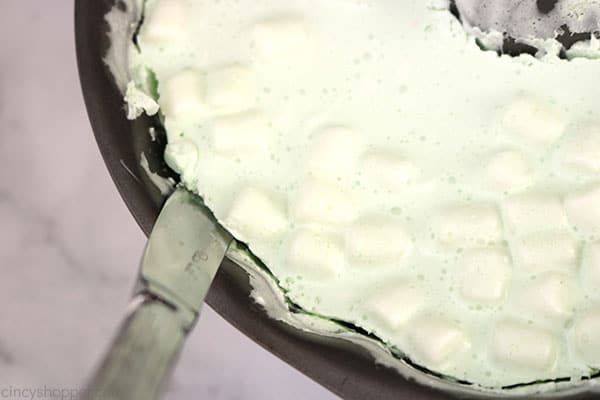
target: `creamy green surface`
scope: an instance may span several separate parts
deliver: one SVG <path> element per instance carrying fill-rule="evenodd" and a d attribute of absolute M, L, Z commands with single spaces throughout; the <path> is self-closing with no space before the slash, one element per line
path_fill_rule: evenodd
<path fill-rule="evenodd" d="M 481 51 L 442 2 L 378 0 L 234 0 L 148 0 L 137 47 L 131 48 L 131 67 L 136 84 L 129 87 L 130 116 L 156 112 L 156 103 L 150 98 L 149 69 L 157 75 L 159 104 L 169 141 L 165 156 L 187 187 L 202 195 L 219 220 L 267 264 L 293 301 L 305 309 L 360 326 L 406 354 L 414 362 L 437 372 L 491 388 L 548 379 L 589 376 L 600 364 L 600 124 L 596 115 L 600 64 L 590 59 L 561 60 L 550 55 L 541 61 L 528 56 L 512 58 Z"/>

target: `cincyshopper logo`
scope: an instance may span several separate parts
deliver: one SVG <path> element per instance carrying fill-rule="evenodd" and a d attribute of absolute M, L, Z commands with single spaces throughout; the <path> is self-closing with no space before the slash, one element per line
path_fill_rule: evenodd
<path fill-rule="evenodd" d="M 43 386 L 39 387 L 27 387 L 5 386 L 0 385 L 0 400 L 8 399 L 13 400 L 102 400 L 105 398 L 99 393 L 94 394 L 79 388 L 72 388 Z"/>

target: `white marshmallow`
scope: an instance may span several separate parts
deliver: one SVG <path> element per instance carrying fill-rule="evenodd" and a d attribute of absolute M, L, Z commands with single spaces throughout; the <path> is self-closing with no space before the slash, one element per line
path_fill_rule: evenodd
<path fill-rule="evenodd" d="M 208 72 L 206 78 L 206 101 L 215 113 L 230 113 L 244 111 L 255 106 L 257 93 L 256 84 L 256 78 L 252 70 L 239 64 L 235 64 L 222 67 Z"/>
<path fill-rule="evenodd" d="M 533 144 L 550 144 L 556 141 L 563 133 L 567 124 L 557 111 L 552 106 L 537 99 L 526 97 L 520 97 L 515 100 L 506 108 L 502 121 L 503 127 L 510 132 L 520 137 Z"/>
<path fill-rule="evenodd" d="M 259 152 L 267 147 L 271 138 L 271 131 L 268 120 L 262 113 L 255 111 L 250 111 L 237 114 L 233 114 L 216 118 L 212 121 L 211 126 L 212 145 L 215 151 L 223 155 L 240 155 Z"/>
<path fill-rule="evenodd" d="M 560 198 L 551 194 L 535 193 L 529 193 L 511 197 L 504 201 L 502 206 L 505 226 L 510 232 L 518 234 L 525 234 L 543 231 L 561 230 L 568 227 L 568 223 L 567 216 Z"/>
<path fill-rule="evenodd" d="M 516 151 L 507 150 L 499 152 L 492 157 L 486 169 L 487 175 L 491 180 L 495 186 L 502 190 L 510 191 L 520 189 L 530 184 L 533 177 L 533 172 L 529 164 L 522 154 Z"/>
<path fill-rule="evenodd" d="M 246 187 L 239 192 L 234 199 L 228 212 L 224 220 L 226 227 L 239 239 L 243 241 L 254 239 L 274 239 L 284 231 L 287 227 L 288 223 L 284 206 L 273 196 L 253 187 Z"/>
<path fill-rule="evenodd" d="M 468 301 L 479 303 L 491 303 L 499 301 L 504 297 L 511 275 L 512 268 L 509 254 L 504 249 L 484 248 L 478 249 L 468 250 L 463 256 L 461 260 L 462 269 L 460 287 L 463 298 Z"/>
<path fill-rule="evenodd" d="M 583 253 L 580 274 L 581 272 L 581 279 L 582 285 L 587 291 L 591 295 L 600 299 L 600 242 L 595 242 L 585 246 Z"/>
<path fill-rule="evenodd" d="M 355 221 L 349 228 L 346 234 L 346 241 L 347 247 L 350 257 L 359 262 L 372 263 L 382 263 L 389 262 L 400 263 L 402 259 L 410 255 L 413 247 L 412 238 L 404 226 L 400 223 L 389 219 L 375 217 L 371 218 L 365 218 Z"/>
<path fill-rule="evenodd" d="M 159 104 L 150 96 L 136 86 L 135 82 L 132 81 L 128 83 L 124 99 L 128 108 L 128 112 L 127 119 L 134 120 L 144 113 L 149 116 L 155 115 L 159 110 Z"/>
<path fill-rule="evenodd" d="M 520 293 L 516 298 L 518 306 L 529 310 L 534 317 L 540 317 L 548 319 L 552 321 L 563 322 L 571 316 L 574 310 L 575 302 L 575 293 L 576 287 L 571 277 L 561 273 L 552 272 L 541 275 L 521 289 Z"/>
<path fill-rule="evenodd" d="M 141 29 L 140 36 L 143 42 L 166 45 L 181 39 L 185 33 L 187 23 L 188 7 L 183 0 L 158 0 L 146 9 L 145 21 Z"/>
<path fill-rule="evenodd" d="M 367 152 L 360 157 L 359 170 L 365 178 L 366 182 L 374 182 L 382 184 L 386 188 L 400 188 L 416 180 L 420 174 L 419 168 L 413 163 L 394 153 L 383 150 L 373 150 Z"/>
<path fill-rule="evenodd" d="M 590 367 L 596 368 L 600 368 L 600 308 L 596 307 L 596 308 L 589 310 L 581 315 L 575 320 L 574 329 L 574 333 L 575 347 L 578 353 Z"/>
<path fill-rule="evenodd" d="M 563 165 L 577 172 L 582 173 L 594 174 L 600 171 L 600 126 L 596 125 L 590 125 L 585 127 L 580 131 L 568 136 L 563 147 L 559 152 L 559 156 Z"/>
<path fill-rule="evenodd" d="M 465 205 L 447 208 L 438 214 L 434 219 L 433 228 L 438 240 L 446 244 L 472 246 L 489 242 L 496 242 L 501 241 L 503 236 L 501 219 L 498 212 L 495 207 L 488 205 Z"/>
<path fill-rule="evenodd" d="M 451 358 L 469 345 L 468 340 L 463 330 L 454 323 L 443 318 L 427 315 L 423 315 L 410 321 L 408 325 L 409 333 L 409 341 L 418 362 L 422 362 L 428 366 L 442 367 L 447 363 L 451 361 Z"/>
<path fill-rule="evenodd" d="M 516 268 L 532 272 L 536 272 L 555 269 L 562 270 L 572 270 L 576 267 L 577 255 L 577 242 L 569 233 L 563 233 L 552 232 L 548 233 L 539 233 L 513 240 L 510 244 L 511 252 Z"/>
<path fill-rule="evenodd" d="M 255 50 L 258 56 L 261 61 L 280 63 L 295 63 L 301 61 L 307 61 L 311 53 L 310 48 L 311 48 L 308 30 L 305 24 L 302 20 L 293 18 L 276 18 L 261 22 L 254 27 L 253 31 L 253 35 Z"/>
<path fill-rule="evenodd" d="M 180 174 L 184 174 L 188 172 L 193 172 L 194 169 L 198 160 L 198 148 L 192 140 L 186 139 L 180 139 L 173 141 L 169 141 L 165 149 L 164 156 L 165 162 L 176 172 Z"/>
<path fill-rule="evenodd" d="M 211 113 L 205 101 L 205 75 L 200 71 L 193 69 L 185 69 L 172 76 L 159 86 L 160 95 L 159 99 L 159 103 L 164 114 L 167 118 L 172 117 L 178 119 L 196 119 L 203 120 Z"/>
<path fill-rule="evenodd" d="M 425 304 L 425 295 L 423 291 L 413 283 L 406 281 L 402 281 L 388 286 L 376 293 L 366 301 L 366 310 L 389 328 L 395 330 L 411 319 Z"/>
<path fill-rule="evenodd" d="M 350 222 L 355 218 L 356 212 L 353 202 L 349 196 L 340 189 L 336 188 L 332 183 L 326 181 L 310 179 L 302 185 L 296 199 L 294 199 L 291 208 L 293 217 L 297 220 L 303 222 L 329 223 L 333 224 Z"/>
<path fill-rule="evenodd" d="M 354 173 L 356 163 L 359 155 L 363 147 L 363 140 L 358 134 L 348 129 L 341 127 L 328 127 L 319 132 L 311 153 L 308 165 L 309 170 L 317 176 L 325 176 L 333 179 L 343 176 Z"/>
<path fill-rule="evenodd" d="M 341 272 L 344 266 L 345 260 L 342 241 L 338 238 L 329 234 L 315 232 L 307 230 L 301 230 L 294 235 L 291 240 L 288 249 L 287 259 L 290 267 L 307 278 L 317 280 L 334 278 Z"/>
<path fill-rule="evenodd" d="M 596 234 L 600 232 L 600 184 L 587 189 L 574 193 L 568 195 L 565 200 L 565 206 L 568 217 L 570 223 L 576 227 L 579 233 L 584 234 Z"/>
<path fill-rule="evenodd" d="M 523 370 L 545 371 L 553 369 L 555 365 L 557 357 L 557 342 L 554 336 L 549 332 L 520 321 L 514 320 L 505 320 L 497 324 L 493 337 L 492 350 L 492 355 L 495 361 L 502 366 L 508 368 L 517 368 Z"/>

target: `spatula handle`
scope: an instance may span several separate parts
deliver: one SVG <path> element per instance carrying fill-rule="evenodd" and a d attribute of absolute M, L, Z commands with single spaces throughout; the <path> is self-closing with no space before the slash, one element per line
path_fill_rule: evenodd
<path fill-rule="evenodd" d="M 138 296 L 131 305 L 132 311 L 124 322 L 109 351 L 96 374 L 88 386 L 82 398 L 89 400 L 154 400 L 160 397 L 166 381 L 170 375 L 185 338 L 185 323 L 177 312 L 173 308 L 161 301 L 151 298 Z"/>

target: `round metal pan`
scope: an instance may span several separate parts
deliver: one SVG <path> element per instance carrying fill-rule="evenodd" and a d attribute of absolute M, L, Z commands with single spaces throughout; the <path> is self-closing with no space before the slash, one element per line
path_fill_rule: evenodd
<path fill-rule="evenodd" d="M 249 296 L 251 288 L 246 274 L 239 266 L 226 259 L 223 263 L 209 293 L 207 301 L 212 308 L 239 330 L 268 350 L 300 371 L 345 399 L 382 399 L 440 400 L 454 397 L 450 392 L 422 385 L 400 375 L 397 371 L 377 365 L 371 355 L 359 346 L 345 341 L 323 337 L 299 331 L 268 317 L 261 307 L 253 303 Z M 82 89 L 89 117 L 99 148 L 114 182 L 127 206 L 144 233 L 148 235 L 158 214 L 164 198 L 147 177 L 147 173 L 142 169 L 140 156 L 144 152 L 151 170 L 164 175 L 170 172 L 162 159 L 163 143 L 151 141 L 148 132 L 149 127 L 156 125 L 148 118 L 140 118 L 134 121 L 127 120 L 122 97 L 103 59 L 109 46 L 108 29 L 104 16 L 114 6 L 125 6 L 118 0 L 75 0 L 75 26 L 77 58 Z M 595 395 L 581 393 L 560 396 L 561 399 L 593 399 Z M 473 397 L 463 393 L 459 398 Z"/>

